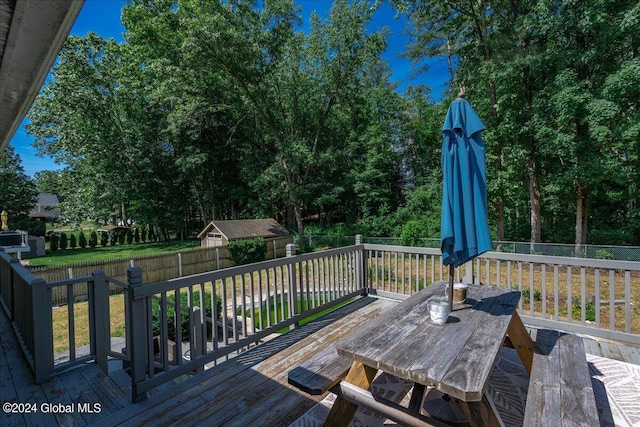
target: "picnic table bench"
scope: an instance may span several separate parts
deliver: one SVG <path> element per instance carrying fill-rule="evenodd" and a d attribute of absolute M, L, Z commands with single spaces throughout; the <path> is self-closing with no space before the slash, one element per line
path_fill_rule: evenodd
<path fill-rule="evenodd" d="M 590 426 L 600 425 L 596 404 L 582 338 L 575 335 L 564 334 L 552 330 L 542 329 L 537 331 L 536 348 L 533 359 L 523 425 L 528 426 L 538 425 L 542 426 L 551 425 Z"/>
<path fill-rule="evenodd" d="M 311 395 L 321 395 L 330 390 L 345 378 L 352 364 L 352 360 L 347 357 L 338 355 L 336 346 L 326 348 L 328 351 L 323 350 L 292 370 L 288 374 L 288 383 Z"/>

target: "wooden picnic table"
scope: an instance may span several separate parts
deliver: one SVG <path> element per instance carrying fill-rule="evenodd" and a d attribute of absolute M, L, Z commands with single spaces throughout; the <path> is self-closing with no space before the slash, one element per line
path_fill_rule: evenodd
<path fill-rule="evenodd" d="M 372 321 L 340 345 L 337 350 L 339 354 L 353 359 L 353 363 L 345 379 L 340 385 L 340 393 L 325 423 L 332 426 L 348 425 L 359 406 L 367 407 L 399 422 L 411 425 L 444 424 L 419 412 L 425 388 L 432 387 L 449 396 L 461 406 L 471 426 L 502 425 L 500 417 L 485 390 L 492 369 L 507 333 L 529 374 L 535 345 L 530 338 L 515 309 L 521 295 L 518 291 L 490 286 L 470 285 L 465 304 L 455 304 L 446 324 L 437 326 L 430 321 L 427 302 L 432 296 L 445 296 L 446 282 L 440 282 L 427 287 Z M 367 390 L 379 370 L 415 383 L 409 408 L 405 408 L 370 394 Z"/>

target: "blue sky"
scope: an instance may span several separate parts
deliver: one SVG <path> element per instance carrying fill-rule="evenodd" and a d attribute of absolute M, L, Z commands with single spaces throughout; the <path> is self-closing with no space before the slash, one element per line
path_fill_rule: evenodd
<path fill-rule="evenodd" d="M 386 2 L 376 13 L 371 24 L 372 28 L 387 26 L 390 30 L 389 46 L 384 58 L 392 65 L 392 78 L 400 84 L 400 91 L 409 84 L 425 83 L 433 88 L 433 96 L 439 98 L 449 77 L 445 59 L 433 61 L 429 64 L 430 69 L 428 73 L 415 74 L 409 61 L 399 58 L 399 53 L 403 51 L 408 40 L 406 33 L 406 20 L 396 17 L 394 12 Z M 84 5 L 70 33 L 82 36 L 91 30 L 107 38 L 114 38 L 119 41 L 123 40 L 124 29 L 120 21 L 120 14 L 122 6 L 126 4 L 126 0 L 86 0 Z M 33 177 L 36 172 L 44 170 L 52 170 L 61 169 L 64 165 L 56 165 L 51 158 L 38 156 L 37 151 L 32 145 L 34 138 L 26 133 L 21 125 L 12 139 L 11 144 L 19 155 L 26 174 Z M 316 10 L 320 15 L 324 15 L 331 5 L 332 0 L 295 0 L 302 8 L 302 15 L 303 21 L 307 21 L 312 10 Z"/>

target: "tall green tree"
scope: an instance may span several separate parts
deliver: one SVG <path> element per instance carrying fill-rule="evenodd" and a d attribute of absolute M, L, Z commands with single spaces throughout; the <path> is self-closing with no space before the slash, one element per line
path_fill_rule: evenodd
<path fill-rule="evenodd" d="M 8 214 L 8 225 L 10 229 L 30 229 L 28 214 L 33 208 L 37 197 L 36 187 L 32 180 L 25 174 L 20 157 L 15 151 L 14 147 L 10 145 L 0 155 L 0 210 L 5 210 Z"/>
<path fill-rule="evenodd" d="M 297 18 L 291 1 L 267 2 L 261 9 L 252 1 L 202 3 L 194 1 L 181 1 L 178 7 L 160 13 L 180 28 L 178 44 L 183 46 L 184 64 L 196 73 L 200 70 L 215 70 L 229 87 L 225 88 L 245 105 L 231 104 L 229 108 L 239 108 L 244 114 L 234 114 L 241 120 L 252 124 L 256 130 L 252 137 L 250 149 L 261 157 L 252 159 L 254 177 L 248 180 L 255 191 L 291 208 L 299 234 L 304 245 L 304 218 L 316 185 L 321 181 L 314 180 L 323 163 L 331 162 L 335 142 L 328 131 L 335 116 L 349 113 L 349 99 L 358 93 L 360 77 L 372 61 L 378 61 L 385 46 L 384 36 L 378 32 L 370 33 L 365 29 L 372 13 L 369 2 L 335 2 L 326 21 L 314 15 L 308 36 L 294 29 Z M 144 2 L 135 2 L 130 12 L 132 16 L 146 15 L 145 9 L 157 7 Z"/>

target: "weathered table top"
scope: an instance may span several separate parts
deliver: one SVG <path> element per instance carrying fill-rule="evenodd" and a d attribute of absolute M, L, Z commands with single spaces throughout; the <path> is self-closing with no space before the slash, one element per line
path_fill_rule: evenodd
<path fill-rule="evenodd" d="M 435 387 L 442 392 L 467 402 L 481 401 L 486 384 L 520 297 L 520 292 L 491 286 L 469 285 L 466 304 L 455 304 L 446 325 L 435 325 L 429 319 L 427 300 L 433 296 L 445 296 L 446 282 L 440 282 L 427 287 L 388 311 L 367 325 L 338 347 L 339 354 L 352 357 L 355 361 L 417 383 Z"/>

